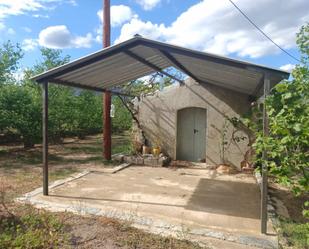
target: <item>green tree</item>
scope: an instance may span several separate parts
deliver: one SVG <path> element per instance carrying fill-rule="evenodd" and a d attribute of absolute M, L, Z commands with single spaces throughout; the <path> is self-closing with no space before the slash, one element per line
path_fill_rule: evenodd
<path fill-rule="evenodd" d="M 309 25 L 305 24 L 297 35 L 297 41 L 302 57 L 301 56 L 302 63 L 295 68 L 292 73 L 292 78 L 290 81 L 286 80 L 280 83 L 272 90 L 270 95 L 265 102 L 269 117 L 269 123 L 270 133 L 269 137 L 263 137 L 261 132 L 257 132 L 257 138 L 255 144 L 257 155 L 260 155 L 264 148 L 267 152 L 268 160 L 262 163 L 260 156 L 256 159 L 259 164 L 264 163 L 268 165 L 270 174 L 274 176 L 277 181 L 286 185 L 297 195 L 308 192 L 309 190 L 309 72 L 308 67 L 309 59 Z"/>
<path fill-rule="evenodd" d="M 40 129 L 41 121 L 41 110 L 40 101 L 37 94 L 30 89 L 21 85 L 15 84 L 9 84 L 2 87 L 0 93 L 0 126 L 3 131 L 7 132 L 16 133 L 21 136 L 24 143 L 24 147 L 28 148 L 33 146 L 35 142 L 39 142 L 41 137 L 38 131 Z"/>
<path fill-rule="evenodd" d="M 102 95 L 92 91 L 84 90 L 77 93 L 75 99 L 75 103 L 73 107 L 74 117 L 74 131 L 79 138 L 83 138 L 86 135 L 100 132 L 102 129 Z"/>
<path fill-rule="evenodd" d="M 73 115 L 71 111 L 72 105 L 74 105 L 74 89 L 69 87 L 58 85 L 53 84 L 49 84 L 49 133 L 52 141 L 60 141 L 64 137 L 65 133 L 72 130 L 73 124 Z M 41 87 L 36 83 L 29 79 L 33 76 L 42 73 L 55 67 L 60 66 L 70 61 L 70 57 L 68 55 L 64 56 L 62 55 L 62 51 L 53 49 L 45 48 L 41 48 L 42 60 L 38 62 L 30 69 L 25 72 L 25 77 L 24 86 L 29 88 L 36 92 L 37 96 L 41 96 Z M 42 131 L 37 131 L 40 133 Z"/>
<path fill-rule="evenodd" d="M 115 109 L 115 114 L 113 118 L 112 119 L 112 126 L 113 132 L 122 132 L 130 129 L 132 125 L 132 117 L 130 113 L 121 100 L 120 97 L 116 96 L 113 96 L 112 101 L 113 104 Z"/>
<path fill-rule="evenodd" d="M 4 43 L 0 49 L 0 86 L 6 83 L 11 83 L 15 81 L 14 77 L 14 73 L 17 71 L 19 64 L 20 59 L 23 57 L 23 53 L 19 45 L 20 44 L 14 44 L 10 41 L 8 41 Z"/>
<path fill-rule="evenodd" d="M 4 43 L 0 49 L 0 123 L 0 132 L 6 134 L 16 134 L 20 136 L 24 142 L 25 147 L 31 147 L 39 138 L 36 132 L 35 132 L 40 123 L 40 116 L 38 116 L 40 107 L 36 93 L 30 89 L 24 88 L 22 84 L 17 83 L 14 74 L 18 69 L 20 60 L 23 56 L 22 51 L 18 44 L 14 45 L 9 41 Z"/>

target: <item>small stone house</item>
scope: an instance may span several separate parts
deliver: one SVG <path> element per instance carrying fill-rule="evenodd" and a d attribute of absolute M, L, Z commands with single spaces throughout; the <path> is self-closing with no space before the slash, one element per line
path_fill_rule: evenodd
<path fill-rule="evenodd" d="M 248 133 L 234 126 L 229 120 L 232 118 L 238 118 L 249 111 L 251 103 L 249 95 L 221 87 L 210 84 L 203 84 L 195 82 L 192 78 L 187 78 L 184 85 L 174 85 L 167 87 L 151 96 L 142 97 L 137 105 L 138 111 L 138 119 L 142 129 L 146 137 L 150 142 L 152 146 L 157 145 L 161 147 L 162 151 L 168 155 L 174 160 L 182 160 L 196 162 L 204 162 L 208 165 L 228 164 L 240 168 L 241 163 L 245 160 L 249 150 L 249 138 Z"/>

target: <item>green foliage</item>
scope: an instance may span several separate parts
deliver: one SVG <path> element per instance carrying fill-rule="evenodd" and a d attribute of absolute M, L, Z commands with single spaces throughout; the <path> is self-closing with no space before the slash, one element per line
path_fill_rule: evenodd
<path fill-rule="evenodd" d="M 45 49 L 44 47 L 40 49 L 43 60 L 42 61 L 37 63 L 28 73 L 34 75 L 38 74 L 53 68 L 56 67 L 57 67 L 69 62 L 70 60 L 70 56 L 67 55 L 63 57 L 62 55 L 62 51 L 61 50 L 46 48 Z"/>
<path fill-rule="evenodd" d="M 129 154 L 129 155 L 133 153 L 134 152 L 133 147 L 131 143 L 131 141 L 127 141 L 126 143 L 120 144 L 116 144 L 116 146 L 113 146 L 112 150 L 112 154 L 122 153 L 123 154 Z"/>
<path fill-rule="evenodd" d="M 118 132 L 120 132 L 125 131 L 130 129 L 132 125 L 132 119 L 131 115 L 124 105 L 119 97 L 115 96 L 112 98 L 112 102 L 115 108 L 115 115 L 112 119 L 112 125 L 113 131 Z"/>
<path fill-rule="evenodd" d="M 49 133 L 53 141 L 59 141 L 67 135 L 76 135 L 82 138 L 87 134 L 98 132 L 102 129 L 102 96 L 90 91 L 86 91 L 64 86 L 52 84 L 49 84 Z M 34 65 L 33 69 L 27 72 L 27 77 L 29 78 L 34 75 L 38 74 L 50 69 L 64 64 L 70 61 L 70 56 L 62 56 L 61 50 L 54 50 L 46 48 L 42 48 L 41 51 L 43 59 L 44 60 Z M 36 86 L 36 84 L 28 80 L 27 84 Z M 41 95 L 41 89 L 38 87 L 38 94 Z"/>
<path fill-rule="evenodd" d="M 19 60 L 22 58 L 23 54 L 18 44 L 14 45 L 10 42 L 6 42 L 0 50 L 1 63 L 0 66 L 0 87 L 2 87 L 0 94 L 0 133 L 8 136 L 17 135 L 22 139 L 25 147 L 32 147 L 36 143 L 41 142 L 41 129 L 42 123 L 41 98 L 42 94 L 40 85 L 32 81 L 31 77 L 69 62 L 70 56 L 63 56 L 61 50 L 55 50 L 47 48 L 41 48 L 41 52 L 42 58 L 32 68 L 24 70 L 24 79 L 18 83 L 14 78 L 14 74 L 19 66 Z M 98 93 L 73 88 L 60 85 L 49 84 L 49 132 L 50 140 L 54 142 L 60 142 L 66 136 L 76 135 L 81 138 L 88 134 L 96 133 L 102 131 L 102 95 Z M 124 90 L 134 95 L 138 95 L 142 93 L 152 93 L 160 88 L 172 84 L 171 79 L 164 77 L 158 73 L 152 76 L 147 84 L 143 81 L 138 80 L 125 84 Z M 130 129 L 132 124 L 132 112 L 127 109 L 132 107 L 132 103 L 125 106 L 123 101 L 117 97 L 113 97 L 112 102 L 115 107 L 115 115 L 112 119 L 112 124 L 113 132 L 121 132 Z"/>
<path fill-rule="evenodd" d="M 14 80 L 14 73 L 17 71 L 18 67 L 19 61 L 23 56 L 23 54 L 19 44 L 14 45 L 10 42 L 12 41 L 8 41 L 2 45 L 2 48 L 0 48 L 0 86 L 6 83 L 13 82 Z"/>
<path fill-rule="evenodd" d="M 0 249 L 19 248 L 39 249 L 48 248 L 64 248 L 61 246 L 67 243 L 67 239 L 62 222 L 55 216 L 51 214 L 46 212 L 33 209 L 29 207 L 24 215 L 20 216 L 11 216 L 0 219 Z"/>
<path fill-rule="evenodd" d="M 309 219 L 309 201 L 305 201 L 304 206 L 303 212 L 302 212 L 304 217 L 308 219 Z"/>
<path fill-rule="evenodd" d="M 0 130 L 5 131 L 14 131 L 21 135 L 25 145 L 25 147 L 30 147 L 36 142 L 40 141 L 41 117 L 41 110 L 40 101 L 39 97 L 33 89 L 21 85 L 11 84 L 6 84 L 1 87 L 0 96 Z"/>
<path fill-rule="evenodd" d="M 62 56 L 62 51 L 45 48 L 41 48 L 42 60 L 38 62 L 30 69 L 25 70 L 25 76 L 23 82 L 14 82 L 13 75 L 18 66 L 18 61 L 22 55 L 21 51 L 18 45 L 13 46 L 9 41 L 0 50 L 0 56 L 12 58 L 3 62 L 1 66 L 1 70 L 0 78 L 3 77 L 5 83 L 0 84 L 1 89 L 0 94 L 0 133 L 7 134 L 18 134 L 24 143 L 25 147 L 31 147 L 36 143 L 41 141 L 42 112 L 41 99 L 42 94 L 40 85 L 30 80 L 31 77 L 50 69 L 64 64 L 70 61 L 69 56 Z M 99 132 L 102 128 L 102 95 L 94 92 L 86 91 L 64 86 L 49 84 L 49 134 L 52 141 L 59 141 L 67 135 L 76 135 L 81 138 L 88 134 Z"/>
<path fill-rule="evenodd" d="M 73 132 L 74 130 L 81 139 L 85 134 L 93 133 L 99 133 L 102 129 L 102 94 L 97 94 L 91 91 L 81 91 L 80 93 L 75 95 L 74 98 L 75 102 L 73 106 L 75 106 L 70 110 L 74 113 L 73 118 L 73 125 L 74 123 Z"/>
<path fill-rule="evenodd" d="M 308 24 L 303 27 L 298 35 L 297 41 L 302 55 L 302 64 L 297 66 L 292 73 L 293 78 L 289 81 L 284 81 L 279 84 L 272 90 L 271 94 L 266 100 L 266 107 L 269 117 L 269 123 L 270 135 L 264 138 L 259 130 L 256 135 L 257 137 L 255 144 L 256 154 L 258 155 L 257 162 L 259 164 L 265 163 L 269 168 L 269 172 L 281 183 L 289 187 L 297 195 L 308 192 L 309 190 L 309 155 L 308 151 L 309 145 L 309 79 L 308 58 L 309 28 Z M 268 160 L 263 163 L 259 156 L 263 150 L 267 151 Z"/>
<path fill-rule="evenodd" d="M 297 223 L 285 220 L 281 220 L 281 231 L 282 235 L 286 238 L 289 244 L 289 246 L 293 246 L 293 248 L 298 249 L 308 248 L 309 246 L 309 223 Z"/>

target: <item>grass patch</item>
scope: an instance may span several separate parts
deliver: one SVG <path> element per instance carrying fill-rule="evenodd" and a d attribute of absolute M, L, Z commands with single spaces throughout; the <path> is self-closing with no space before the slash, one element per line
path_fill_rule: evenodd
<path fill-rule="evenodd" d="M 107 220 L 108 225 L 112 225 L 113 229 L 117 230 L 114 234 L 115 245 L 119 248 L 132 248 L 141 249 L 145 248 L 158 249 L 163 249 L 167 248 L 172 249 L 201 249 L 202 247 L 197 243 L 189 241 L 185 239 L 180 239 L 174 238 L 170 236 L 161 236 L 157 234 L 154 234 L 143 231 L 140 230 L 131 226 L 130 222 L 121 222 L 107 218 L 102 218 L 106 220 L 106 221 L 105 222 L 101 225 L 106 226 L 106 222 Z"/>
<path fill-rule="evenodd" d="M 298 223 L 290 221 L 286 219 L 280 219 L 281 227 L 281 235 L 284 236 L 287 241 L 288 245 L 289 246 L 293 246 L 293 248 L 298 249 L 308 249 L 309 247 L 309 224 L 308 222 L 304 223 Z"/>
<path fill-rule="evenodd" d="M 31 248 L 35 249 L 48 248 L 66 248 L 68 237 L 65 232 L 63 222 L 59 218 L 52 214 L 47 212 L 35 209 L 29 206 L 23 206 L 18 215 L 11 213 L 0 219 L 0 249 L 19 248 Z"/>
<path fill-rule="evenodd" d="M 75 168 L 72 167 L 68 168 L 64 168 L 58 169 L 54 171 L 50 172 L 50 176 L 51 180 L 55 180 L 65 178 L 69 176 L 74 173 L 78 172 L 79 171 Z"/>
<path fill-rule="evenodd" d="M 78 147 L 69 147 L 71 148 L 66 147 L 65 150 L 69 152 L 76 153 L 83 152 L 81 153 L 94 154 L 101 154 L 102 152 L 102 146 L 95 145 L 91 146 L 84 146 L 82 145 Z"/>
<path fill-rule="evenodd" d="M 132 146 L 130 142 L 128 140 L 128 143 L 122 144 L 117 145 L 112 147 L 112 154 L 122 153 L 125 154 L 131 154 L 132 152 Z"/>

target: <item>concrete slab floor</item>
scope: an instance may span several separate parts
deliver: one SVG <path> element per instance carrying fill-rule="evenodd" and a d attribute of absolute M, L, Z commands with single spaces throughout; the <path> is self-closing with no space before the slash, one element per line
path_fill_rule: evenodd
<path fill-rule="evenodd" d="M 79 178 L 64 183 L 50 189 L 50 196 L 44 196 L 37 191 L 26 199 L 36 206 L 46 208 L 53 211 L 62 211 L 67 210 L 83 214 L 92 214 L 103 215 L 128 221 L 133 225 L 150 231 L 167 235 L 187 236 L 192 237 L 204 236 L 239 243 L 250 246 L 255 246 L 265 248 L 277 248 L 277 238 L 271 224 L 267 227 L 270 235 L 261 235 L 260 230 L 260 194 L 258 186 L 253 177 L 245 174 L 225 175 L 218 175 L 215 170 L 197 169 L 181 169 L 157 168 L 132 166 L 114 174 L 104 171 L 90 172 Z"/>

